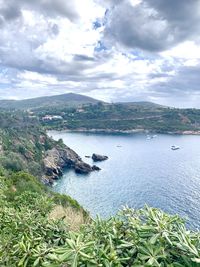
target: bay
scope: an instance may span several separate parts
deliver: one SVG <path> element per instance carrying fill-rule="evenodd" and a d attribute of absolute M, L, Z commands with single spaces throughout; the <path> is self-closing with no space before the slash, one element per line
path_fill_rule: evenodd
<path fill-rule="evenodd" d="M 174 214 L 178 214 L 186 219 L 189 226 L 194 229 L 200 227 L 200 136 L 170 135 L 160 135 L 149 140 L 145 134 L 116 134 L 78 133 L 52 131 L 48 133 L 56 140 L 62 138 L 65 144 L 76 151 L 86 163 L 93 164 L 92 159 L 85 158 L 85 155 L 92 155 L 92 153 L 97 153 L 109 156 L 108 160 L 97 164 L 102 170 L 98 172 L 93 172 L 88 175 L 78 175 L 72 170 L 67 170 L 62 177 L 57 183 L 53 189 L 57 192 L 69 195 L 77 200 L 94 217 L 98 214 L 105 217 L 115 214 L 122 206 L 127 205 L 133 208 L 140 208 L 147 204 L 151 206 L 160 208 L 169 213 Z M 176 145 L 181 148 L 175 151 L 171 150 L 171 145 Z"/>

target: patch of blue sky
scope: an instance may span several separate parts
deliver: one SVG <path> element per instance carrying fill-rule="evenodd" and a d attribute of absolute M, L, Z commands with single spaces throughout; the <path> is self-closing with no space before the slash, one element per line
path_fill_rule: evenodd
<path fill-rule="evenodd" d="M 103 26 L 102 25 L 97 19 L 94 23 L 93 21 L 93 27 L 95 30 Z"/>
<path fill-rule="evenodd" d="M 107 50 L 106 46 L 100 41 L 99 40 L 95 48 L 94 49 L 95 52 L 99 52 Z"/>
<path fill-rule="evenodd" d="M 160 57 L 157 53 L 157 55 L 149 53 L 145 53 L 138 49 L 135 49 L 133 50 L 129 53 L 135 57 L 134 60 L 154 60 L 156 58 Z"/>

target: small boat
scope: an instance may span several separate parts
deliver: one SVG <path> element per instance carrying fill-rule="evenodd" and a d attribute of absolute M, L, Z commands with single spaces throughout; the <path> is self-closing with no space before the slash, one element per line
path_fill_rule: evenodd
<path fill-rule="evenodd" d="M 177 150 L 181 148 L 178 146 L 173 145 L 172 147 L 171 145 L 171 150 Z"/>
<path fill-rule="evenodd" d="M 157 137 L 157 135 L 147 135 L 146 138 L 147 136 L 147 140 L 149 140 L 153 139 Z"/>
<path fill-rule="evenodd" d="M 117 147 L 123 147 L 121 145 L 117 145 Z"/>
<path fill-rule="evenodd" d="M 85 155 L 85 158 L 91 158 L 91 156 L 87 155 Z"/>

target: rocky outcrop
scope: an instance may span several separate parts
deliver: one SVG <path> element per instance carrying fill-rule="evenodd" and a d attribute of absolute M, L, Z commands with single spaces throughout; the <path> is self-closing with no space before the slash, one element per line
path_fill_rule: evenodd
<path fill-rule="evenodd" d="M 79 161 L 74 167 L 76 173 L 83 174 L 87 174 L 94 170 L 93 167 L 92 167 L 88 164 L 82 161 Z"/>
<path fill-rule="evenodd" d="M 104 155 L 99 155 L 94 153 L 92 156 L 92 158 L 94 162 L 103 161 L 108 159 L 108 157 Z"/>
<path fill-rule="evenodd" d="M 98 167 L 99 166 L 93 165 L 92 168 L 94 171 L 100 171 L 102 169 Z"/>
<path fill-rule="evenodd" d="M 78 173 L 83 174 L 87 174 L 95 170 L 93 167 L 86 163 L 82 161 L 78 154 L 68 147 L 66 146 L 62 148 L 59 146 L 57 146 L 52 149 L 47 151 L 45 154 L 44 161 L 43 159 L 45 173 L 45 177 L 43 177 L 43 181 L 51 183 L 55 180 L 62 176 L 63 170 L 63 169 L 68 168 L 72 168 Z"/>

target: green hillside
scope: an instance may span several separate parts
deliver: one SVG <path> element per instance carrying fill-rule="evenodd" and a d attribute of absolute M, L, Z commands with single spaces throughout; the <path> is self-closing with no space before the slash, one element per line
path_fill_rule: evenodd
<path fill-rule="evenodd" d="M 185 132 L 198 133 L 200 130 L 200 110 L 196 109 L 183 109 L 164 107 L 153 103 L 141 102 L 136 102 L 132 103 L 116 103 L 111 104 L 103 103 L 92 104 L 83 105 L 82 108 L 66 108 L 61 107 L 42 109 L 36 109 L 35 112 L 46 128 L 78 130 L 88 131 L 92 130 L 112 132 L 117 131 L 127 132 L 136 131 L 147 131 L 157 133 L 181 133 Z M 43 118 L 46 115 L 58 115 L 62 116 L 62 120 L 58 120 L 44 121 Z"/>
<path fill-rule="evenodd" d="M 99 101 L 89 97 L 77 94 L 69 93 L 67 94 L 66 94 L 51 96 L 40 97 L 31 99 L 19 100 L 0 100 L 0 106 L 1 108 L 12 109 L 24 109 L 22 110 L 30 109 L 41 108 L 65 106 L 76 106 L 88 103 L 95 103 L 99 102 Z"/>

